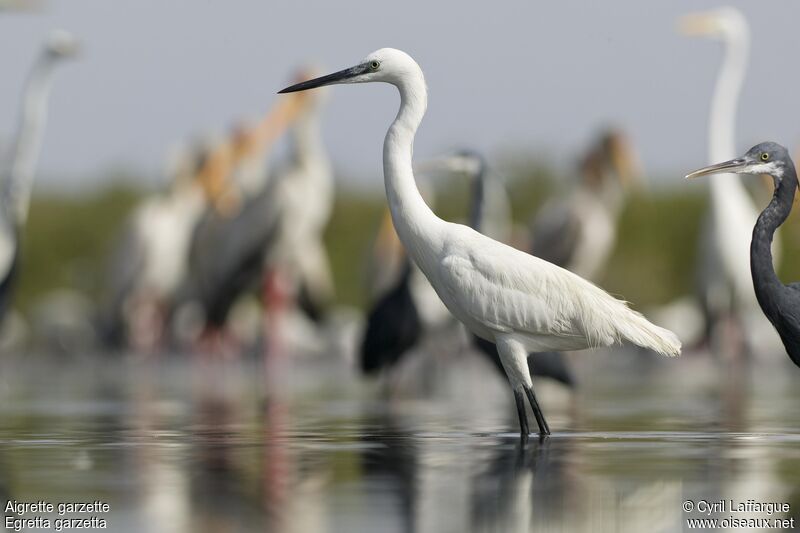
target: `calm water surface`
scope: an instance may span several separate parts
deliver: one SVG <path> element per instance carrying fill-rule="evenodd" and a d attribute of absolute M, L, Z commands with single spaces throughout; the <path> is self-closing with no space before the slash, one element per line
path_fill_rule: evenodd
<path fill-rule="evenodd" d="M 537 387 L 555 435 L 520 448 L 510 394 L 489 368 L 455 368 L 436 394 L 387 395 L 380 386 L 359 380 L 346 365 L 319 358 L 280 363 L 266 373 L 259 360 L 212 361 L 195 357 L 150 358 L 136 357 L 7 358 L 0 366 L 0 501 L 107 502 L 111 511 L 101 514 L 111 531 L 343 531 L 420 532 L 513 531 L 687 531 L 687 518 L 702 518 L 698 502 L 724 500 L 789 503 L 791 509 L 769 517 L 794 518 L 800 514 L 800 372 L 791 366 L 757 364 L 749 370 L 719 372 L 724 366 L 699 356 L 667 361 L 602 354 L 577 360 L 581 389 L 576 395 L 544 382 Z M 711 517 L 768 517 L 763 513 L 732 513 L 726 510 Z M 681 509 L 688 499 L 696 506 L 690 513 Z M 71 514 L 85 519 L 98 513 Z"/>

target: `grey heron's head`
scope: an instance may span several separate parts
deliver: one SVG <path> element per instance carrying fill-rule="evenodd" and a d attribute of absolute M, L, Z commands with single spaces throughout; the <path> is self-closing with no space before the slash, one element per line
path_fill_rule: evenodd
<path fill-rule="evenodd" d="M 763 142 L 749 149 L 743 156 L 727 161 L 705 167 L 688 174 L 685 178 L 692 178 L 719 173 L 731 173 L 761 175 L 766 174 L 772 176 L 776 185 L 780 183 L 789 168 L 794 169 L 788 150 L 784 147 L 774 142 Z"/>
<path fill-rule="evenodd" d="M 49 56 L 55 58 L 68 58 L 77 56 L 80 50 L 80 42 L 74 35 L 64 30 L 54 30 L 47 38 L 45 42 L 45 53 Z"/>
<path fill-rule="evenodd" d="M 748 24 L 746 18 L 739 10 L 732 7 L 724 7 L 713 10 L 693 13 L 685 15 L 679 19 L 679 29 L 684 35 L 693 36 L 708 37 L 723 40 L 729 39 L 739 36 L 748 34 Z"/>
<path fill-rule="evenodd" d="M 281 90 L 279 94 L 301 91 L 336 84 L 364 83 L 373 82 L 384 82 L 398 85 L 408 76 L 422 76 L 421 70 L 414 60 L 406 53 L 396 49 L 384 48 L 370 54 L 354 66 L 334 73 L 299 83 Z"/>

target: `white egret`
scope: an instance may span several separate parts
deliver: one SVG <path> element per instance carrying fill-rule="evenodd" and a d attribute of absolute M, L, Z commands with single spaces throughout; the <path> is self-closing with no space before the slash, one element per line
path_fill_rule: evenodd
<path fill-rule="evenodd" d="M 393 287 L 377 300 L 368 313 L 367 325 L 361 345 L 361 368 L 366 374 L 393 368 L 406 353 L 418 344 L 423 335 L 443 329 L 452 322 L 451 316 L 440 302 L 434 290 L 419 270 L 403 255 L 403 271 Z M 511 219 L 510 204 L 505 187 L 489 168 L 484 158 L 476 152 L 469 150 L 462 150 L 454 154 L 424 162 L 416 167 L 417 171 L 443 171 L 467 175 L 472 180 L 469 219 L 469 226 L 484 234 L 499 240 L 507 239 L 511 231 Z M 532 375 L 548 377 L 570 386 L 574 386 L 574 379 L 562 356 L 557 353 L 551 352 L 531 355 L 528 362 Z M 477 349 L 505 376 L 495 344 L 473 336 Z M 443 308 L 447 320 L 440 319 L 439 307 Z M 445 333 L 452 338 L 452 329 Z"/>
<path fill-rule="evenodd" d="M 748 333 L 747 328 L 752 328 L 753 321 L 761 319 L 751 279 L 749 264 L 750 235 L 758 215 L 754 202 L 737 175 L 731 173 L 710 175 L 710 205 L 704 224 L 699 245 L 698 284 L 699 297 L 706 316 L 706 328 L 708 339 L 714 344 L 729 335 L 719 329 L 732 318 Z M 746 72 L 750 42 L 750 35 L 747 20 L 737 9 L 727 7 L 712 11 L 687 15 L 681 20 L 681 27 L 685 34 L 709 37 L 723 41 L 725 55 L 716 82 L 712 98 L 708 134 L 709 163 L 733 159 L 737 154 L 735 143 L 735 123 L 738 100 Z"/>
<path fill-rule="evenodd" d="M 437 217 L 426 204 L 417 189 L 412 168 L 413 140 L 427 107 L 427 89 L 422 70 L 410 56 L 396 49 L 385 48 L 372 53 L 354 67 L 286 88 L 281 93 L 300 91 L 337 83 L 385 82 L 396 86 L 400 95 L 400 109 L 385 137 L 383 154 L 386 194 L 395 227 L 411 258 L 423 272 L 449 310 L 475 334 L 496 344 L 515 396 L 523 440 L 528 438 L 528 428 L 524 400 L 527 395 L 542 436 L 550 432 L 535 395 L 527 361 L 528 352 L 573 350 L 612 345 L 626 341 L 669 355 L 680 354 L 680 342 L 672 333 L 648 322 L 644 317 L 591 283 L 568 271 L 494 240 L 466 226 L 445 221 Z"/>
<path fill-rule="evenodd" d="M 55 67 L 64 60 L 75 56 L 79 48 L 78 41 L 70 33 L 61 30 L 50 33 L 41 52 L 31 70 L 24 90 L 21 113 L 17 133 L 11 146 L 12 152 L 9 159 L 0 172 L 0 176 L 4 180 L 0 194 L 0 318 L 4 316 L 10 304 L 11 291 L 19 257 L 19 239 L 28 214 L 31 193 L 48 113 L 48 103 Z"/>

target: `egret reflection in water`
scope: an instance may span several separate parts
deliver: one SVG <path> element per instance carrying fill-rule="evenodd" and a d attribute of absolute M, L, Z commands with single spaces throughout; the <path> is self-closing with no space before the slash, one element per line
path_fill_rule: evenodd
<path fill-rule="evenodd" d="M 11 500 L 60 499 L 66 491 L 78 500 L 102 494 L 114 510 L 109 516 L 114 531 L 138 531 L 152 523 L 167 524 L 174 531 L 265 529 L 269 531 L 534 531 L 554 529 L 617 531 L 678 530 L 686 516 L 679 507 L 685 499 L 733 498 L 800 502 L 796 473 L 800 470 L 798 439 L 791 428 L 797 423 L 797 394 L 781 372 L 757 380 L 744 392 L 738 421 L 724 419 L 725 403 L 716 390 L 713 362 L 703 361 L 680 391 L 669 384 L 674 374 L 654 372 L 635 383 L 615 374 L 599 376 L 591 368 L 579 367 L 583 387 L 574 407 L 552 410 L 555 422 L 569 421 L 571 429 L 521 447 L 502 386 L 497 388 L 498 408 L 483 415 L 481 433 L 475 433 L 470 408 L 452 399 L 384 401 L 362 386 L 348 368 L 300 359 L 290 364 L 278 386 L 266 389 L 255 361 L 210 361 L 179 357 L 169 360 L 100 362 L 90 358 L 73 360 L 56 375 L 41 372 L 42 362 L 15 362 L 26 371 L 10 382 L 3 366 L 0 442 L 0 485 Z M 561 390 L 542 387 L 542 397 L 553 404 Z M 643 401 L 624 402 L 630 396 Z"/>

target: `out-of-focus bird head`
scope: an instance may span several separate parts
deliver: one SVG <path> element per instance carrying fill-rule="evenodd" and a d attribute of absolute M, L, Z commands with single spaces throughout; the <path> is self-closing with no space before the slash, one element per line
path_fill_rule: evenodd
<path fill-rule="evenodd" d="M 194 179 L 200 167 L 201 161 L 201 155 L 198 149 L 189 145 L 180 143 L 173 146 L 168 150 L 164 172 L 166 176 L 170 178 L 173 190 L 179 190 L 194 184 Z"/>
<path fill-rule="evenodd" d="M 251 151 L 255 149 L 254 145 L 258 142 L 257 129 L 257 125 L 253 124 L 249 121 L 245 120 L 240 120 L 235 123 L 231 130 L 230 137 L 234 159 L 238 159 L 247 156 Z"/>
<path fill-rule="evenodd" d="M 434 158 L 422 161 L 414 165 L 414 170 L 419 173 L 428 175 L 443 174 L 464 174 L 468 176 L 475 176 L 481 172 L 485 167 L 485 161 L 481 154 L 473 150 L 467 149 L 462 149 Z"/>
<path fill-rule="evenodd" d="M 718 9 L 687 14 L 680 18 L 678 26 L 680 32 L 689 36 L 698 36 L 725 39 L 731 38 L 732 36 L 746 34 L 748 30 L 747 22 L 743 14 L 737 9 L 730 7 L 724 7 Z"/>
<path fill-rule="evenodd" d="M 207 201 L 217 212 L 225 216 L 231 216 L 237 212 L 241 202 L 238 192 L 230 184 L 233 165 L 233 150 L 232 143 L 228 137 L 210 136 L 202 142 L 201 153 L 198 164 L 196 178 L 203 191 Z"/>
<path fill-rule="evenodd" d="M 298 111 L 302 113 L 315 108 L 317 106 L 324 104 L 327 99 L 327 89 L 322 89 L 318 91 L 305 92 L 303 91 L 292 93 L 293 96 L 300 108 Z M 322 71 L 318 67 L 310 65 L 306 65 L 297 70 L 292 80 L 293 84 L 299 84 L 319 77 Z"/>
<path fill-rule="evenodd" d="M 614 128 L 609 128 L 603 131 L 596 142 L 581 162 L 580 169 L 585 183 L 595 189 L 600 189 L 614 183 L 618 184 L 622 189 L 637 189 L 641 183 L 642 170 L 638 157 L 629 140 L 621 130 Z"/>
<path fill-rule="evenodd" d="M 45 42 L 45 53 L 49 56 L 55 58 L 70 58 L 78 55 L 81 47 L 78 39 L 70 33 L 64 30 L 55 30 L 49 34 Z"/>

